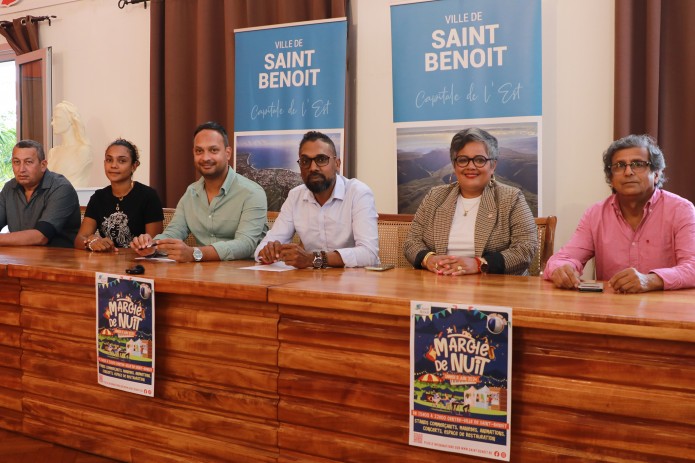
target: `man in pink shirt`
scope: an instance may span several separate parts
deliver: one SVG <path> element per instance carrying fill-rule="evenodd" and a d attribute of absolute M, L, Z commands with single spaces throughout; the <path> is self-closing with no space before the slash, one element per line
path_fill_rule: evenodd
<path fill-rule="evenodd" d="M 578 287 L 584 266 L 590 258 L 595 257 L 597 280 L 608 280 L 608 285 L 617 293 L 634 293 L 695 287 L 695 208 L 691 202 L 675 194 L 662 190 L 665 179 L 663 172 L 666 166 L 663 153 L 652 138 L 646 135 L 629 135 L 612 143 L 603 156 L 605 177 L 615 194 L 589 208 L 584 214 L 574 234 L 568 243 L 550 258 L 545 269 L 544 278 L 552 281 L 558 288 L 573 289 Z"/>

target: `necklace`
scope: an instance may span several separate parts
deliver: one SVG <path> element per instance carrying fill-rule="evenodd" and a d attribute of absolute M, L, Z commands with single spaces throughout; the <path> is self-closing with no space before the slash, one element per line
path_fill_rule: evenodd
<path fill-rule="evenodd" d="M 134 185 L 135 184 L 131 181 L 129 189 L 122 195 L 120 196 L 113 195 L 119 200 L 116 204 L 116 212 L 120 212 L 120 204 L 126 195 L 127 196 L 132 190 Z"/>
<path fill-rule="evenodd" d="M 480 196 L 475 198 L 465 198 L 461 197 L 461 202 L 460 206 L 463 211 L 463 217 L 467 217 L 469 213 L 477 208 L 480 203 L 481 198 Z M 468 208 L 466 208 L 466 204 L 468 204 Z"/>

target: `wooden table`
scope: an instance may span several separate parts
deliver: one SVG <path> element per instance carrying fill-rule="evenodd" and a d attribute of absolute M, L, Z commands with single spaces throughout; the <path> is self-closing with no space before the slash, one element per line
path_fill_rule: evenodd
<path fill-rule="evenodd" d="M 495 276 L 441 277 L 422 271 L 398 269 L 380 273 L 356 269 L 307 270 L 279 273 L 238 270 L 250 262 L 172 264 L 147 262 L 145 277 L 156 280 L 156 398 L 136 396 L 96 385 L 94 272 L 122 273 L 135 256 L 129 251 L 115 255 L 42 248 L 6 248 L 0 250 L 0 427 L 124 461 L 297 462 L 420 462 L 425 461 L 470 462 L 483 460 L 407 446 L 409 363 L 409 303 L 411 299 L 514 307 L 514 333 L 512 429 L 512 462 L 579 461 L 695 461 L 695 290 L 629 295 L 580 293 L 558 290 L 537 278 Z"/>

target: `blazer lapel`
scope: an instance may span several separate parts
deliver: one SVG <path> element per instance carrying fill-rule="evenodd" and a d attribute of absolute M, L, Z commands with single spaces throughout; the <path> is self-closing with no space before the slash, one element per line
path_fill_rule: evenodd
<path fill-rule="evenodd" d="M 494 188 L 489 185 L 484 189 L 476 221 L 474 243 L 475 247 L 475 255 L 479 257 L 482 256 L 483 252 L 497 221 L 498 212 L 494 192 Z"/>
<path fill-rule="evenodd" d="M 459 192 L 458 183 L 454 184 L 442 203 L 437 209 L 434 219 L 434 236 L 435 252 L 438 254 L 446 254 L 448 247 L 448 241 L 452 223 L 456 207 L 456 202 Z"/>

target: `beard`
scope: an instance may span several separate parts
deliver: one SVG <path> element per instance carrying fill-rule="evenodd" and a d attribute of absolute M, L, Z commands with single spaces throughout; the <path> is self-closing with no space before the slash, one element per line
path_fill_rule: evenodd
<path fill-rule="evenodd" d="M 315 194 L 323 192 L 327 190 L 332 187 L 335 182 L 335 178 L 328 180 L 324 175 L 320 174 L 311 174 L 304 183 L 310 191 Z"/>

